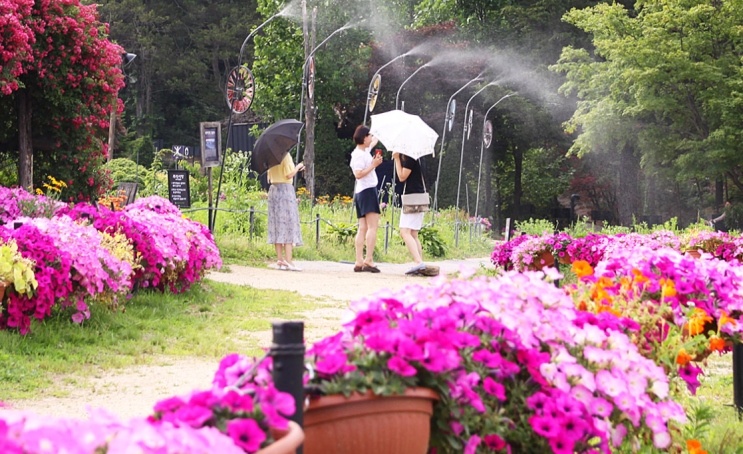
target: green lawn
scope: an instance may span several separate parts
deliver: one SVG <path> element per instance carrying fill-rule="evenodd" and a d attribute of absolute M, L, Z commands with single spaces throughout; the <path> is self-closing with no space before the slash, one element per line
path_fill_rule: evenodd
<path fill-rule="evenodd" d="M 319 303 L 293 292 L 266 290 L 207 281 L 189 291 L 176 295 L 141 290 L 126 305 L 125 312 L 113 313 L 102 308 L 93 308 L 91 318 L 81 326 L 69 321 L 69 313 L 56 312 L 44 322 L 32 324 L 32 332 L 24 337 L 13 331 L 0 331 L 0 400 L 32 398 L 41 388 L 53 391 L 56 376 L 85 376 L 100 370 L 147 363 L 156 355 L 211 357 L 217 359 L 236 351 L 248 354 L 259 354 L 257 342 L 248 335 L 252 332 L 271 330 L 270 318 L 288 319 L 295 318 L 297 313 L 319 307 Z"/>

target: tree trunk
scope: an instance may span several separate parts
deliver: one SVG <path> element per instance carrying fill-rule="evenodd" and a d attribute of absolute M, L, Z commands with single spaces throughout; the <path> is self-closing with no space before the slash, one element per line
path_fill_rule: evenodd
<path fill-rule="evenodd" d="M 716 210 L 721 210 L 724 204 L 724 187 L 722 179 L 718 179 L 715 186 L 716 192 L 716 199 L 715 197 L 716 205 Z"/>
<path fill-rule="evenodd" d="M 309 89 L 306 92 L 306 103 L 307 107 L 305 110 L 306 132 L 305 150 L 303 160 L 306 167 L 304 177 L 306 186 L 310 194 L 315 195 L 315 181 L 314 162 L 315 152 L 314 148 L 315 136 L 315 118 L 314 97 L 309 97 Z M 310 45 L 310 51 L 305 55 L 309 56 L 309 52 L 316 47 L 316 27 L 317 7 L 312 12 L 312 27 L 309 39 Z M 305 26 L 305 37 L 307 37 L 306 32 Z"/>
<path fill-rule="evenodd" d="M 522 190 L 523 155 L 523 152 L 518 145 L 514 150 L 514 155 L 515 169 L 514 173 L 513 216 L 514 220 L 520 220 L 520 213 Z"/>
<path fill-rule="evenodd" d="M 485 154 L 484 173 L 484 183 L 485 201 L 483 213 L 481 216 L 485 218 L 490 218 L 493 214 L 493 208 L 494 200 L 492 190 L 492 176 L 493 162 L 492 150 L 486 150 Z"/>
<path fill-rule="evenodd" d="M 19 138 L 19 178 L 20 186 L 30 192 L 33 192 L 33 157 L 32 134 L 32 108 L 31 97 L 28 88 L 22 88 L 17 91 L 18 122 Z"/>
<path fill-rule="evenodd" d="M 640 162 L 639 158 L 635 153 L 635 149 L 632 144 L 626 143 L 621 151 L 621 161 L 619 175 L 619 219 L 621 224 L 625 226 L 631 226 L 633 222 L 633 217 L 638 214 L 638 179 L 640 171 Z"/>

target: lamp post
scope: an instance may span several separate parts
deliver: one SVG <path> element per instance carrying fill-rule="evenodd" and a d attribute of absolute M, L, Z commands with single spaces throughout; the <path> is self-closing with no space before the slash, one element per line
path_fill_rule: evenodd
<path fill-rule="evenodd" d="M 302 121 L 302 117 L 304 108 L 304 104 L 305 90 L 308 84 L 308 65 L 313 58 L 316 52 L 334 36 L 343 30 L 353 27 L 347 24 L 331 33 L 329 36 L 313 49 L 305 60 L 303 65 L 302 82 L 302 90 L 300 102 L 299 121 Z M 299 162 L 300 141 L 302 130 L 300 129 L 297 139 L 297 149 L 295 158 L 295 162 Z M 298 177 L 295 174 L 295 184 Z"/>
<path fill-rule="evenodd" d="M 407 52 L 396 57 L 390 61 L 379 68 L 375 73 L 371 80 L 368 91 L 366 105 L 364 115 L 363 125 L 366 126 L 367 118 L 369 110 L 369 104 L 373 96 L 373 85 L 376 78 L 380 73 L 384 69 L 390 65 L 394 62 L 408 55 L 410 51 Z"/>
<path fill-rule="evenodd" d="M 441 137 L 440 154 L 438 166 L 434 198 L 433 209 L 434 213 L 437 208 L 437 198 L 443 155 L 444 146 L 446 137 L 447 125 L 450 121 L 453 122 L 454 117 L 454 113 L 449 111 L 455 97 L 473 83 L 483 80 L 482 73 L 477 76 L 468 82 L 453 94 L 452 94 L 447 103 L 445 119 L 444 120 L 444 125 Z M 435 215 L 433 218 L 433 222 L 435 222 Z"/>
<path fill-rule="evenodd" d="M 247 44 L 252 37 L 266 25 L 278 17 L 282 15 L 287 8 L 272 16 L 261 24 L 248 35 L 241 46 L 239 54 L 237 67 L 240 68 L 242 65 L 243 53 Z M 214 212 L 209 211 L 209 222 L 208 222 L 210 231 L 213 231 L 216 223 L 216 217 L 221 191 L 221 187 L 224 171 L 221 171 L 218 186 L 217 196 L 215 203 Z M 230 114 L 228 122 L 227 135 L 227 145 L 229 148 L 234 109 L 234 101 L 240 97 L 238 92 L 234 98 L 230 106 Z M 225 150 L 222 156 L 221 168 L 223 170 L 227 155 L 227 150 Z"/>
<path fill-rule="evenodd" d="M 470 105 L 473 99 L 487 88 L 497 83 L 495 81 L 489 83 L 479 90 L 469 99 L 465 109 L 465 116 L 463 122 L 463 130 L 462 145 L 460 159 L 460 165 L 458 181 L 457 198 L 455 216 L 455 246 L 458 247 L 459 232 L 458 225 L 458 213 L 460 196 L 463 165 L 463 160 L 465 144 L 468 136 L 468 121 L 467 119 Z"/>
<path fill-rule="evenodd" d="M 475 217 L 478 218 L 478 214 L 480 191 L 480 185 L 482 172 L 483 162 L 483 157 L 485 145 L 485 138 L 484 133 L 481 139 L 481 151 L 479 167 L 478 176 L 477 195 L 476 200 Z M 488 115 L 499 103 L 508 98 L 515 95 L 517 93 L 511 93 L 502 97 L 487 110 L 483 119 L 483 132 L 485 129 Z"/>
<path fill-rule="evenodd" d="M 398 103 L 400 94 L 405 84 L 410 80 L 419 72 L 426 67 L 429 66 L 429 63 L 426 63 L 411 74 L 400 86 L 397 92 L 395 101 L 395 108 L 398 109 Z"/>
<path fill-rule="evenodd" d="M 113 152 L 115 137 L 115 132 L 116 116 L 118 105 L 118 92 L 114 97 L 112 104 L 112 108 L 110 116 L 109 128 L 107 161 L 111 161 L 113 158 Z M 121 53 L 122 62 L 120 65 L 123 75 L 123 69 L 129 65 L 136 57 L 136 54 L 128 53 Z"/>

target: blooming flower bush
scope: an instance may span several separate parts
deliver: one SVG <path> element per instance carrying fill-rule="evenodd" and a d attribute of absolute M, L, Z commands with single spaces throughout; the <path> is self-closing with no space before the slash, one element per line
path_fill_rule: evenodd
<path fill-rule="evenodd" d="M 10 222 L 24 216 L 33 217 L 46 217 L 50 218 L 65 205 L 43 195 L 33 195 L 21 188 L 10 188 L 0 187 L 0 224 Z"/>
<path fill-rule="evenodd" d="M 12 220 L 24 223 L 21 228 L 0 227 L 0 242 L 14 241 L 22 258 L 34 262 L 33 272 L 39 285 L 33 295 L 10 289 L 6 303 L 0 311 L 0 329 L 17 328 L 23 335 L 29 331 L 31 317 L 42 319 L 51 314 L 51 308 L 56 305 L 73 308 L 72 319 L 79 323 L 90 316 L 89 305 L 94 302 L 111 307 L 121 304 L 134 285 L 178 292 L 186 289 L 194 282 L 202 278 L 209 269 L 221 267 L 221 260 L 212 235 L 206 227 L 182 217 L 177 208 L 164 198 L 150 197 L 132 205 L 122 212 L 114 212 L 104 207 L 97 208 L 85 204 L 57 207 L 53 218 L 20 216 L 22 211 L 13 211 Z M 12 190 L 21 197 L 31 196 L 24 192 Z"/>
<path fill-rule="evenodd" d="M 675 427 L 686 419 L 682 407 L 669 399 L 669 384 L 663 368 L 641 355 L 627 334 L 640 329 L 634 321 L 607 313 L 595 315 L 575 310 L 571 297 L 542 279 L 543 274 L 508 272 L 496 278 L 444 281 L 428 288 L 416 286 L 397 292 L 382 292 L 354 304 L 345 332 L 316 343 L 309 352 L 318 376 L 312 380 L 328 393 L 371 390 L 379 394 L 399 392 L 409 386 L 428 386 L 437 390 L 442 401 L 435 408 L 433 442 L 441 451 L 472 453 L 488 449 L 503 452 L 609 452 L 609 446 L 651 444 L 660 449 L 670 448 Z"/>
<path fill-rule="evenodd" d="M 249 453 L 254 452 L 274 441 L 271 429 L 285 430 L 288 426 L 287 418 L 295 413 L 295 403 L 291 395 L 276 390 L 271 379 L 271 359 L 267 358 L 257 363 L 253 360 L 233 353 L 222 360 L 214 378 L 212 389 L 205 391 L 194 391 L 189 396 L 171 398 L 158 402 L 154 408 L 154 415 L 149 418 L 150 422 L 156 426 L 163 424 L 171 424 L 176 427 L 189 427 L 193 428 L 214 427 L 229 436 L 236 446 Z"/>
<path fill-rule="evenodd" d="M 23 257 L 18 251 L 18 247 L 15 241 L 12 240 L 4 241 L 0 238 L 0 284 L 4 284 L 13 287 L 13 291 L 22 294 L 31 294 L 38 286 L 33 270 L 34 268 L 34 262 Z M 2 298 L 0 298 L 0 305 L 2 302 Z"/>
<path fill-rule="evenodd" d="M 234 444 L 231 438 L 210 427 L 195 429 L 187 425 L 176 425 L 165 422 L 154 425 L 141 418 L 123 422 L 114 416 L 100 410 L 92 413 L 90 420 L 79 420 L 36 415 L 29 412 L 0 411 L 0 452 L 8 454 L 74 453 L 79 454 L 115 454 L 126 453 L 153 454 L 244 454 L 244 451 Z"/>
<path fill-rule="evenodd" d="M 574 297 L 579 308 L 599 313 L 608 311 L 618 315 L 633 318 L 641 327 L 641 335 L 635 338 L 641 353 L 664 367 L 670 376 L 682 377 L 693 394 L 699 385 L 698 376 L 702 371 L 696 364 L 713 352 L 730 351 L 733 342 L 740 342 L 743 331 L 743 270 L 738 266 L 713 258 L 697 260 L 669 248 L 656 250 L 638 247 L 633 249 L 617 249 L 594 269 L 584 262 L 575 262 L 573 268 L 581 279 L 575 290 Z"/>

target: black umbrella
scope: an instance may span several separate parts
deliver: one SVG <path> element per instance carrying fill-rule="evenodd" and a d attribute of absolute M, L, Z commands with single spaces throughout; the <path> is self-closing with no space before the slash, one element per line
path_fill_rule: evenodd
<path fill-rule="evenodd" d="M 273 124 L 264 131 L 256 142 L 253 150 L 251 162 L 251 168 L 260 174 L 265 172 L 272 167 L 280 164 L 288 152 L 297 144 L 299 134 L 304 125 L 303 123 L 293 119 L 284 119 Z"/>

